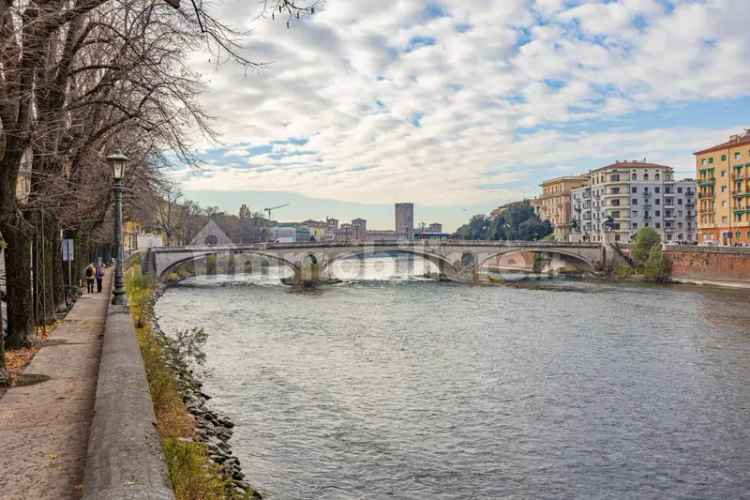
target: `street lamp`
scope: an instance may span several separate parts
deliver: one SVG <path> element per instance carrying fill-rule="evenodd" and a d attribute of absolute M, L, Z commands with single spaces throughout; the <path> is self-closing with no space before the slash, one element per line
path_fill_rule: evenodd
<path fill-rule="evenodd" d="M 122 203 L 123 183 L 128 157 L 118 151 L 108 156 L 107 161 L 111 166 L 113 171 L 115 202 L 115 222 L 114 233 L 117 256 L 116 258 L 115 277 L 115 284 L 112 302 L 113 305 L 127 305 L 126 291 L 124 285 L 123 265 L 124 259 L 123 237 L 122 228 L 123 221 L 122 212 Z"/>

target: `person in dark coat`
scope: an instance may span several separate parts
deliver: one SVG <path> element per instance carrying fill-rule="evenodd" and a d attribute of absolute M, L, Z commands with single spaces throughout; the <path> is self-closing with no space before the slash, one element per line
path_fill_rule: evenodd
<path fill-rule="evenodd" d="M 102 264 L 98 263 L 96 267 L 96 271 L 95 274 L 97 293 L 101 293 L 102 289 L 102 284 L 104 273 L 104 268 Z"/>

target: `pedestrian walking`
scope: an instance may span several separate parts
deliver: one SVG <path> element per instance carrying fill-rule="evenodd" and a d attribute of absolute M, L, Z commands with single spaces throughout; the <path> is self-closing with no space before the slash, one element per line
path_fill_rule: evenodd
<path fill-rule="evenodd" d="M 96 281 L 96 285 L 97 293 L 101 293 L 102 289 L 102 284 L 104 273 L 104 268 L 101 262 L 99 262 L 96 267 L 95 277 Z"/>
<path fill-rule="evenodd" d="M 87 287 L 87 293 L 94 293 L 94 287 L 96 270 L 92 262 L 85 268 L 85 275 Z"/>

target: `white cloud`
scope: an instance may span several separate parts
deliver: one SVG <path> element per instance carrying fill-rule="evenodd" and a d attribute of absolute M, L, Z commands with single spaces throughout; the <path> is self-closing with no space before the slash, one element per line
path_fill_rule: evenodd
<path fill-rule="evenodd" d="M 205 54 L 195 54 L 194 63 L 211 85 L 203 100 L 226 144 L 261 145 L 294 137 L 309 139 L 305 145 L 275 143 L 271 152 L 252 156 L 244 146 L 229 146 L 229 154 L 247 161 L 249 165 L 232 165 L 186 180 L 186 189 L 216 189 L 290 190 L 321 198 L 371 202 L 412 199 L 420 203 L 451 204 L 497 201 L 533 193 L 543 172 L 565 167 L 572 174 L 585 162 L 647 157 L 680 162 L 676 166 L 689 174 L 691 150 L 724 138 L 704 129 L 697 116 L 695 126 L 676 129 L 663 122 L 645 131 L 612 128 L 612 123 L 627 113 L 656 109 L 667 104 L 743 96 L 749 93 L 750 69 L 745 60 L 750 50 L 750 33 L 743 20 L 750 16 L 750 4 L 742 0 L 676 1 L 672 10 L 657 0 L 585 1 L 572 3 L 561 0 L 449 0 L 438 2 L 447 16 L 427 16 L 427 3 L 410 0 L 328 1 L 321 12 L 286 29 L 285 20 L 255 19 L 257 12 L 251 1 L 227 1 L 218 14 L 229 21 L 240 19 L 254 31 L 245 48 L 247 56 L 271 63 L 261 70 L 248 72 L 234 65 L 213 66 Z M 508 185 L 507 189 L 486 186 Z"/>

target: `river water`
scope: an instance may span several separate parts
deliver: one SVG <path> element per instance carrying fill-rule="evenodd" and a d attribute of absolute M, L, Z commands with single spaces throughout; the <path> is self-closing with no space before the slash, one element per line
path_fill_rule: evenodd
<path fill-rule="evenodd" d="M 273 277 L 250 275 L 198 277 L 166 292 L 155 308 L 162 328 L 169 333 L 181 328 L 204 327 L 208 333 L 206 391 L 213 396 L 210 405 L 236 422 L 232 446 L 249 480 L 270 500 L 283 499 L 707 498 L 730 499 L 750 497 L 750 292 L 675 287 L 667 288 L 580 281 L 551 280 L 515 287 L 479 287 L 410 279 L 393 271 L 393 261 L 368 261 L 366 277 L 314 292 L 292 292 Z"/>

